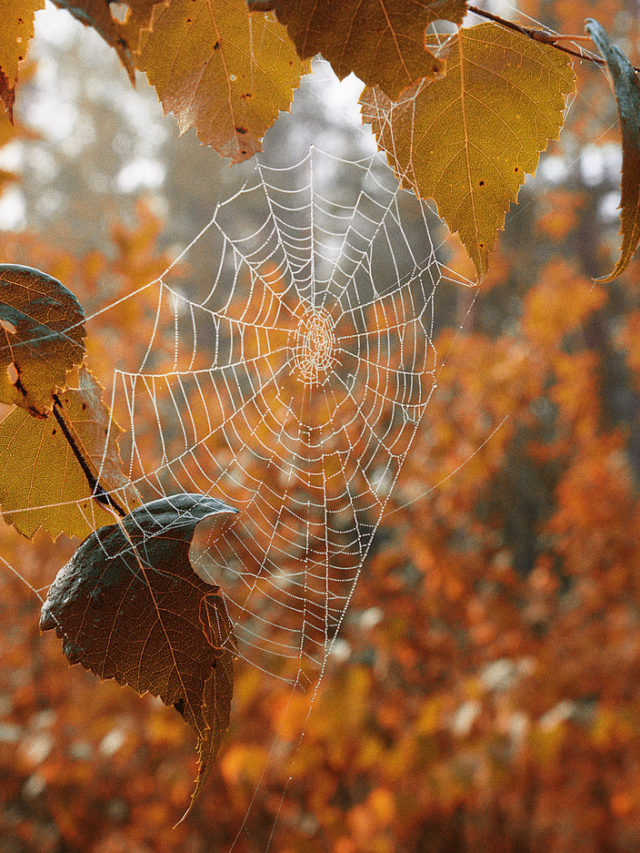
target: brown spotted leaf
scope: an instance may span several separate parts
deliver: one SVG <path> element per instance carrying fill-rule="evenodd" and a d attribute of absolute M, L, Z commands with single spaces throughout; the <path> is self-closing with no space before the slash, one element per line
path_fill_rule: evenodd
<path fill-rule="evenodd" d="M 129 0 L 124 20 L 116 24 L 119 35 L 127 44 L 134 56 L 134 63 L 136 59 L 135 54 L 139 51 L 142 41 L 146 40 L 154 6 L 163 0 Z"/>
<path fill-rule="evenodd" d="M 217 499 L 197 494 L 178 494 L 140 506 L 119 523 L 99 529 L 86 539 L 56 577 L 42 609 L 41 630 L 55 629 L 63 642 L 63 650 L 72 664 L 79 662 L 102 679 L 114 679 L 141 694 L 148 692 L 160 697 L 165 704 L 174 706 L 196 733 L 200 764 L 198 778 L 191 805 L 200 793 L 229 722 L 233 685 L 233 639 L 228 615 L 219 588 L 202 580 L 194 571 L 189 560 L 189 548 L 197 522 L 213 516 L 219 529 L 237 512 Z"/>
<path fill-rule="evenodd" d="M 634 67 L 617 45 L 611 43 L 605 30 L 596 20 L 587 19 L 586 29 L 606 61 L 611 76 L 621 124 L 622 140 L 621 226 L 622 243 L 620 257 L 615 267 L 602 281 L 610 281 L 622 273 L 627 267 L 640 241 L 640 86 Z"/>
<path fill-rule="evenodd" d="M 261 149 L 261 139 L 282 110 L 288 110 L 302 74 L 308 70 L 308 65 L 300 61 L 283 26 L 269 17 L 250 15 L 245 0 L 174 0 L 169 4 L 158 4 L 154 9 L 150 32 L 136 61 L 137 67 L 146 72 L 149 80 L 154 86 L 165 111 L 175 113 L 181 133 L 195 126 L 199 139 L 236 163 L 246 159 Z"/>
<path fill-rule="evenodd" d="M 2 0 L 0 12 L 0 97 L 3 101 L 8 115 L 12 117 L 13 104 L 15 99 L 15 89 L 19 71 L 19 63 L 25 58 L 29 39 L 34 35 L 34 16 L 36 11 L 44 8 L 44 0 Z"/>
<path fill-rule="evenodd" d="M 51 410 L 56 389 L 64 386 L 68 371 L 84 358 L 84 313 L 76 297 L 57 280 L 35 269 L 17 265 L 0 265 L 0 402 L 19 405 L 35 416 L 45 417 Z"/>
<path fill-rule="evenodd" d="M 379 87 L 393 100 L 401 91 L 420 78 L 438 76 L 444 73 L 445 63 L 425 46 L 425 33 L 427 26 L 437 19 L 445 19 L 460 25 L 466 12 L 466 0 L 344 0 L 338 2 L 323 0 L 248 0 L 250 10 L 275 10 L 278 20 L 285 25 L 300 57 L 306 59 L 320 53 L 329 61 L 340 80 L 353 71 L 366 85 Z"/>
<path fill-rule="evenodd" d="M 127 40 L 124 36 L 122 28 L 118 20 L 113 17 L 110 8 L 110 0 L 52 0 L 57 6 L 68 11 L 78 20 L 85 25 L 94 28 L 106 42 L 115 49 L 132 82 L 135 83 L 135 76 L 132 50 Z M 131 5 L 136 6 L 136 1 L 132 0 Z"/>
<path fill-rule="evenodd" d="M 120 470 L 118 439 L 121 431 L 102 402 L 102 388 L 88 370 L 82 368 L 79 373 L 79 389 L 68 388 L 60 393 L 52 415 L 45 419 L 37 419 L 21 408 L 13 409 L 0 423 L 0 501 L 4 518 L 26 537 L 31 538 L 41 526 L 56 539 L 61 533 L 82 538 L 99 526 L 113 522 L 119 509 L 125 512 L 140 503 L 137 493 Z"/>
<path fill-rule="evenodd" d="M 423 80 L 404 92 L 397 103 L 393 103 L 380 90 L 367 88 L 361 98 L 363 120 L 371 123 L 379 144 L 402 184 L 423 198 L 435 198 L 439 213 L 452 231 L 457 231 L 481 278 L 487 271 L 488 257 L 511 203 L 515 201 L 526 174 L 535 172 L 541 151 L 558 135 L 562 125 L 566 95 L 574 90 L 574 75 L 569 58 L 551 47 L 491 23 L 460 30 L 450 44 L 446 77 L 436 80 Z"/>

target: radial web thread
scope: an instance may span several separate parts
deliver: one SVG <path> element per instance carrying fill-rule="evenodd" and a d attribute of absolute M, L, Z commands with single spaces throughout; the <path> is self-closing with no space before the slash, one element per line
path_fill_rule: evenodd
<path fill-rule="evenodd" d="M 435 386 L 434 297 L 443 273 L 431 240 L 432 212 L 399 186 L 378 155 L 352 163 L 312 148 L 302 161 L 289 168 L 272 168 L 259 159 L 243 189 L 218 207 L 200 239 L 212 240 L 218 262 L 206 292 L 196 297 L 165 277 L 157 282 L 157 321 L 143 361 L 135 371 L 115 371 L 114 404 L 128 418 L 129 440 L 123 447 L 125 470 L 147 499 L 188 491 L 216 496 L 241 511 L 225 533 L 205 544 L 198 571 L 219 583 L 226 597 L 240 656 L 269 672 L 303 685 L 324 663 L 348 605 L 373 536 Z M 173 365 L 156 366 L 156 344 L 169 325 L 174 330 Z M 156 425 L 141 432 L 139 423 Z"/>

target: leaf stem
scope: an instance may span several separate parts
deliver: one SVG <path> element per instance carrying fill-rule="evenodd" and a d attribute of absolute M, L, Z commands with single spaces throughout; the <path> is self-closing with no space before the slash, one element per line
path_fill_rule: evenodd
<path fill-rule="evenodd" d="M 63 408 L 57 393 L 52 396 L 54 401 L 53 414 L 61 429 L 63 434 L 80 466 L 91 489 L 93 497 L 101 503 L 113 509 L 123 518 L 128 514 L 119 503 L 106 491 L 92 472 L 90 464 L 85 458 L 74 437 L 66 421 Z"/>
<path fill-rule="evenodd" d="M 524 35 L 533 40 L 547 44 L 558 50 L 583 60 L 587 60 L 594 63 L 602 66 L 606 66 L 606 61 L 600 57 L 594 55 L 586 54 L 580 51 L 558 43 L 560 40 L 564 40 L 573 37 L 560 35 L 556 35 L 548 31 L 527 27 L 471 5 L 469 5 L 468 10 L 499 25 Z M 640 71 L 640 68 L 634 66 L 634 71 Z"/>

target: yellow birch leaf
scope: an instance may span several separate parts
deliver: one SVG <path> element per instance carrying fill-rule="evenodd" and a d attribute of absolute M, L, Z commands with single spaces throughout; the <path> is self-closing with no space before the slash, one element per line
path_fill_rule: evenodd
<path fill-rule="evenodd" d="M 149 27 L 153 9 L 159 2 L 162 6 L 162 0 L 127 0 L 124 21 L 113 15 L 110 5 L 114 0 L 52 0 L 56 5 L 66 10 L 87 27 L 91 27 L 111 46 L 115 49 L 133 84 L 135 85 L 134 67 L 135 63 L 134 55 L 138 50 L 142 33 Z"/>
<path fill-rule="evenodd" d="M 34 16 L 36 11 L 44 8 L 44 0 L 2 0 L 0 16 L 0 96 L 4 103 L 7 114 L 12 117 L 13 104 L 15 99 L 15 88 L 18 77 L 19 63 L 25 58 L 29 39 L 34 35 Z"/>
<path fill-rule="evenodd" d="M 261 139 L 282 110 L 288 110 L 301 76 L 310 66 L 300 61 L 283 25 L 267 17 L 250 15 L 245 0 L 174 0 L 154 7 L 150 32 L 136 61 L 137 67 L 144 71 L 157 92 L 164 111 L 175 113 L 181 133 L 194 126 L 200 139 L 234 162 L 245 160 L 261 149 Z"/>
<path fill-rule="evenodd" d="M 122 431 L 111 417 L 109 410 L 101 401 L 102 388 L 88 370 L 80 368 L 78 389 L 68 388 L 60 394 L 52 415 L 45 419 L 35 419 L 25 409 L 15 408 L 0 422 L 0 500 L 4 519 L 29 539 L 42 526 L 56 539 L 61 533 L 82 538 L 99 526 L 112 523 L 119 514 L 109 506 L 109 500 L 126 511 L 139 504 L 137 493 L 120 470 L 118 438 Z M 64 432 L 69 434 L 83 460 L 82 464 Z"/>
<path fill-rule="evenodd" d="M 148 37 L 148 29 L 150 25 L 153 9 L 153 7 L 163 0 L 132 0 L 128 4 L 126 14 L 123 21 L 117 23 L 117 28 L 120 35 L 127 43 L 134 56 L 134 62 L 141 46 L 141 39 Z"/>
<path fill-rule="evenodd" d="M 83 361 L 85 331 L 83 310 L 75 296 L 55 278 L 27 266 L 0 264 L 0 402 L 19 405 L 37 417 L 46 417 L 53 405 L 52 397 L 56 389 L 64 386 L 68 371 Z"/>
<path fill-rule="evenodd" d="M 460 30 L 451 42 L 446 77 L 436 80 L 423 80 L 406 90 L 395 105 L 380 90 L 367 88 L 361 98 L 363 121 L 371 123 L 379 144 L 402 184 L 423 198 L 435 198 L 439 213 L 453 232 L 457 231 L 481 278 L 486 273 L 489 255 L 511 202 L 515 202 L 526 173 L 534 173 L 541 153 L 551 139 L 557 138 L 563 123 L 564 98 L 574 90 L 575 79 L 569 58 L 551 47 L 490 23 Z"/>
<path fill-rule="evenodd" d="M 249 9 L 264 11 L 274 9 L 278 20 L 285 25 L 300 57 L 306 59 L 320 53 L 329 61 L 340 80 L 353 71 L 368 86 L 378 86 L 393 100 L 402 90 L 423 77 L 436 77 L 444 73 L 445 63 L 425 46 L 425 33 L 427 26 L 437 19 L 445 19 L 460 25 L 466 12 L 466 0 L 345 0 L 338 2 L 306 0 L 249 0 Z"/>

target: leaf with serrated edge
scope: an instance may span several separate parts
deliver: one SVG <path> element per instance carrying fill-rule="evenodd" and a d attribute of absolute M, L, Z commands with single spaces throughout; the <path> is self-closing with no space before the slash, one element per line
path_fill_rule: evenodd
<path fill-rule="evenodd" d="M 44 8 L 44 0 L 2 0 L 2 7 L 0 15 L 0 96 L 4 102 L 7 113 L 11 118 L 15 94 L 15 88 L 18 77 L 19 63 L 25 58 L 29 39 L 33 37 L 34 31 L 34 16 L 36 11 Z"/>
<path fill-rule="evenodd" d="M 92 488 L 66 437 L 59 421 L 52 415 L 45 420 L 32 418 L 24 409 L 15 408 L 0 423 L 0 502 L 4 518 L 26 537 L 31 538 L 41 526 L 55 539 L 62 533 L 72 536 L 84 537 L 99 526 L 113 522 L 117 514 L 92 496 Z M 120 460 L 117 441 L 121 431 L 102 402 L 102 388 L 88 370 L 80 368 L 78 389 L 68 388 L 59 395 L 60 405 L 58 412 L 89 468 L 91 476 L 126 510 L 140 504 L 137 493 L 120 470 Z"/>
<path fill-rule="evenodd" d="M 56 577 L 42 609 L 41 630 L 55 629 L 71 664 L 79 662 L 102 679 L 114 679 L 131 687 L 142 696 L 146 691 L 160 697 L 165 704 L 174 706 L 197 735 L 200 764 L 198 778 L 189 809 L 202 789 L 229 722 L 233 685 L 233 640 L 229 618 L 219 588 L 202 580 L 194 571 L 189 559 L 189 548 L 197 522 L 212 516 L 219 530 L 234 517 L 236 510 L 216 499 L 198 494 L 178 494 L 143 505 L 117 524 L 101 528 L 86 539 Z"/>
<path fill-rule="evenodd" d="M 141 46 L 141 40 L 147 38 L 151 19 L 154 6 L 158 4 L 159 0 L 132 0 L 128 3 L 126 14 L 124 20 L 116 23 L 117 30 L 121 38 L 125 40 L 134 55 L 134 63 L 136 58 L 135 55 L 139 50 Z"/>
<path fill-rule="evenodd" d="M 133 84 L 135 84 L 135 73 L 131 47 L 124 37 L 118 21 L 112 15 L 110 9 L 110 0 L 52 0 L 57 6 L 68 11 L 78 20 L 86 26 L 93 28 L 109 45 L 115 49 Z M 136 6 L 136 0 L 131 0 L 131 5 Z"/>
<path fill-rule="evenodd" d="M 562 126 L 566 94 L 573 92 L 575 79 L 569 58 L 551 47 L 490 23 L 461 30 L 451 41 L 446 77 L 433 81 L 424 80 L 407 90 L 395 105 L 378 89 L 366 89 L 361 98 L 363 121 L 371 123 L 379 144 L 402 184 L 423 198 L 434 197 L 440 215 L 452 231 L 457 231 L 481 278 L 486 273 L 489 255 L 511 202 L 515 202 L 526 173 L 535 173 L 540 154 L 550 140 L 557 137 Z"/>
<path fill-rule="evenodd" d="M 622 143 L 621 224 L 622 245 L 620 257 L 612 272 L 599 280 L 610 281 L 620 275 L 627 267 L 640 241 L 640 87 L 634 67 L 617 45 L 612 44 L 602 26 L 595 19 L 587 19 L 586 29 L 605 60 L 611 76 L 621 124 Z"/>
<path fill-rule="evenodd" d="M 466 12 L 467 0 L 344 0 L 338 3 L 312 0 L 249 0 L 249 9 L 274 9 L 279 21 L 284 24 L 301 58 L 306 59 L 319 53 L 330 62 L 340 80 L 353 71 L 366 85 L 380 87 L 392 100 L 404 89 L 422 77 L 436 77 L 444 73 L 446 63 L 434 55 L 425 45 L 425 33 L 427 26 L 437 19 L 445 19 L 460 25 Z"/>
<path fill-rule="evenodd" d="M 283 25 L 264 16 L 250 15 L 245 0 L 172 0 L 171 4 L 155 6 L 151 23 L 151 30 L 137 59 L 137 67 L 144 71 L 156 90 L 164 111 L 175 113 L 181 133 L 195 126 L 199 139 L 235 163 L 244 160 L 261 150 L 261 139 L 282 110 L 289 110 L 294 90 L 310 66 L 300 61 Z"/>
<path fill-rule="evenodd" d="M 53 405 L 52 398 L 56 388 L 63 387 L 69 370 L 83 360 L 85 331 L 83 310 L 75 296 L 56 279 L 30 267 L 15 265 L 0 265 L 0 402 L 19 405 L 35 416 L 46 417 Z"/>

